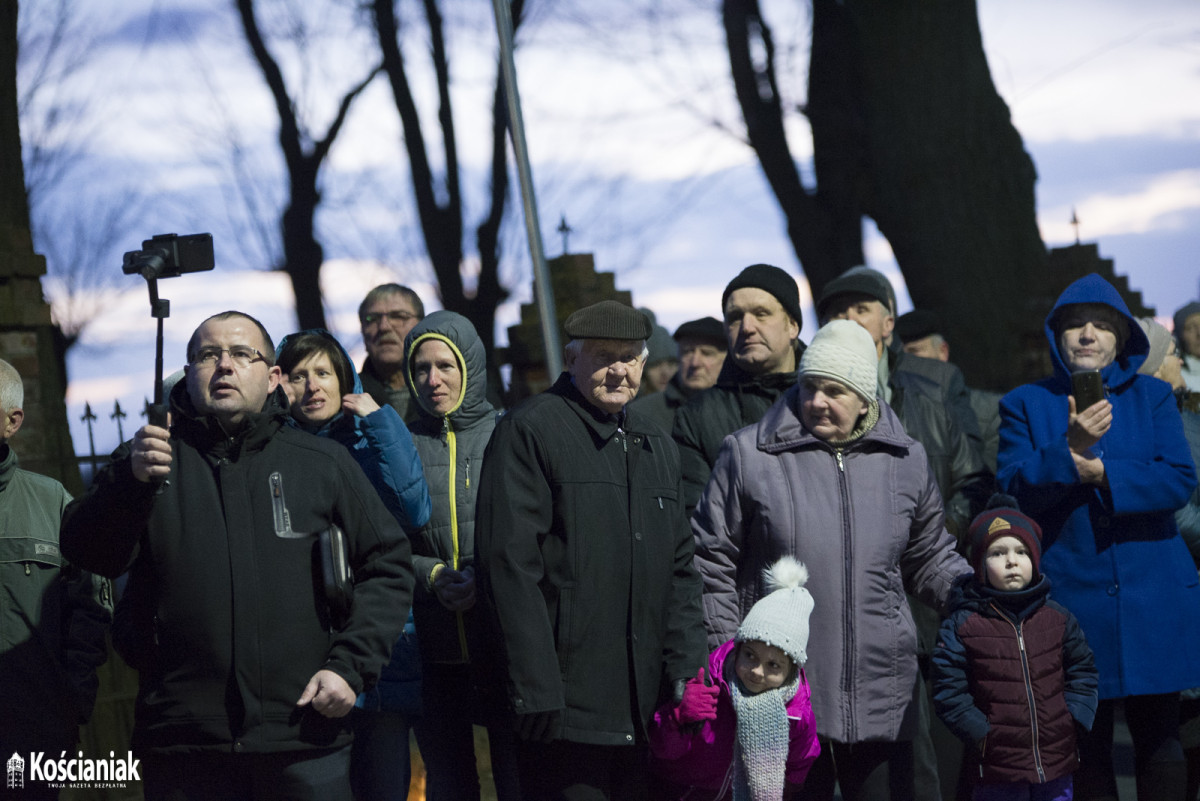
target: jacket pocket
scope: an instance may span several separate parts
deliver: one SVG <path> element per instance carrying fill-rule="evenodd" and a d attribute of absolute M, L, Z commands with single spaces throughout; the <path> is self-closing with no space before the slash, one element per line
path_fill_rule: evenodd
<path fill-rule="evenodd" d="M 555 611 L 555 643 L 561 676 L 565 679 L 568 674 L 569 666 L 569 655 L 574 649 L 572 638 L 574 627 L 572 623 L 574 592 L 572 587 L 566 585 L 560 589 Z"/>
<path fill-rule="evenodd" d="M 30 574 L 33 567 L 60 568 L 63 563 L 58 543 L 31 537 L 1 537 L 0 542 L 0 563 L 24 563 L 26 567 L 26 574 Z"/>

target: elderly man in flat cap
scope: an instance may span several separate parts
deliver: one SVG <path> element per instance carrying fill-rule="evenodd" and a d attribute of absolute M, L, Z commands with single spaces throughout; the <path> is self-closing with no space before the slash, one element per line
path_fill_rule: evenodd
<path fill-rule="evenodd" d="M 693 565 L 693 539 L 682 507 L 679 456 L 673 441 L 654 424 L 643 424 L 627 407 L 639 388 L 651 326 L 644 314 L 614 301 L 603 301 L 572 314 L 566 321 L 565 371 L 550 389 L 524 402 L 499 421 L 485 455 L 476 513 L 477 580 L 497 637 L 499 672 L 520 733 L 517 759 L 524 799 L 637 799 L 646 797 L 646 725 L 658 703 L 696 674 L 705 657 L 700 581 Z"/>

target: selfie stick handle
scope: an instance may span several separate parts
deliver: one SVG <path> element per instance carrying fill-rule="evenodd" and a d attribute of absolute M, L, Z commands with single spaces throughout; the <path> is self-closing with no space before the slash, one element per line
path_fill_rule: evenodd
<path fill-rule="evenodd" d="M 148 422 L 153 426 L 167 428 L 167 408 L 163 395 L 163 377 L 164 319 L 170 316 L 170 300 L 158 298 L 157 283 L 151 268 L 142 272 L 148 284 L 151 307 L 151 315 L 157 319 L 156 353 L 155 364 L 154 401 L 147 411 Z"/>

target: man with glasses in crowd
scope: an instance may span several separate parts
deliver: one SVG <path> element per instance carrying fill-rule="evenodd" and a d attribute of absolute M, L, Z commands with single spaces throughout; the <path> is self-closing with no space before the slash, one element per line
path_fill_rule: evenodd
<path fill-rule="evenodd" d="M 406 336 L 425 316 L 424 306 L 419 296 L 411 288 L 393 283 L 378 285 L 367 293 L 359 308 L 359 316 L 363 341 L 368 354 L 359 375 L 364 389 L 380 405 L 390 404 L 407 424 L 419 418 L 417 406 L 412 400 L 404 378 L 404 344 Z"/>
<path fill-rule="evenodd" d="M 188 343 L 185 377 L 170 393 L 170 430 L 147 424 L 119 448 L 86 495 L 66 508 L 61 535 L 62 553 L 85 569 L 113 578 L 130 569 L 146 610 L 134 624 L 146 627 L 154 650 L 141 674 L 132 752 L 140 760 L 146 798 L 350 799 L 348 717 L 357 693 L 377 678 L 405 621 L 413 585 L 409 542 L 347 450 L 340 444 L 285 426 L 287 406 L 270 336 L 255 318 L 231 310 L 204 320 Z M 344 531 L 354 596 L 348 615 L 337 624 L 327 604 L 313 536 L 334 524 Z"/>

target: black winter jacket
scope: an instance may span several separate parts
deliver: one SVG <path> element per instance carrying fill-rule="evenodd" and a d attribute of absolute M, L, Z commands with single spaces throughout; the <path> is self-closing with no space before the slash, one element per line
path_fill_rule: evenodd
<path fill-rule="evenodd" d="M 1044 783 L 1071 773 L 1077 768 L 1075 722 L 1090 730 L 1096 710 L 1098 675 L 1090 648 L 1073 614 L 1048 598 L 1049 580 L 1044 577 L 1020 592 L 1000 592 L 972 581 L 964 587 L 963 604 L 943 622 L 934 659 L 934 705 L 938 714 L 948 727 L 971 747 L 984 740 L 981 758 L 981 781 L 989 783 L 1025 782 Z"/>
<path fill-rule="evenodd" d="M 220 751 L 270 752 L 339 746 L 349 743 L 348 718 L 331 719 L 295 705 L 309 679 L 323 667 L 338 673 L 356 693 L 375 680 L 403 626 L 411 600 L 412 579 L 409 541 L 344 446 L 285 426 L 286 398 L 278 389 L 232 438 L 211 418 L 197 415 L 182 381 L 172 390 L 172 472 L 161 488 L 137 481 L 131 472 L 131 443 L 120 446 L 86 495 L 73 502 L 65 512 L 61 537 L 63 554 L 102 575 L 116 576 L 133 566 L 139 594 L 150 606 L 155 644 L 154 660 L 141 671 L 133 747 L 154 752 Z M 331 631 L 314 565 L 314 537 L 333 522 L 345 531 L 355 586 L 352 616 L 343 629 Z"/>
<path fill-rule="evenodd" d="M 562 711 L 562 739 L 590 744 L 627 745 L 644 740 L 645 728 L 655 709 L 663 681 L 694 677 L 706 658 L 700 579 L 693 563 L 693 538 L 682 509 L 678 454 L 674 443 L 655 426 L 642 424 L 628 409 L 623 426 L 586 402 L 565 372 L 551 389 L 524 402 L 500 420 L 487 451 L 480 488 L 476 534 L 480 588 L 496 622 L 505 658 L 502 672 L 512 707 L 517 714 Z"/>
<path fill-rule="evenodd" d="M 738 366 L 732 357 L 727 357 L 715 385 L 691 397 L 676 413 L 672 436 L 679 448 L 682 470 L 685 510 L 690 517 L 708 481 L 725 437 L 735 431 L 758 422 L 779 397 L 796 382 L 796 372 L 751 375 Z M 805 346 L 797 340 L 795 351 L 796 365 L 800 362 Z"/>

